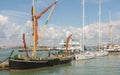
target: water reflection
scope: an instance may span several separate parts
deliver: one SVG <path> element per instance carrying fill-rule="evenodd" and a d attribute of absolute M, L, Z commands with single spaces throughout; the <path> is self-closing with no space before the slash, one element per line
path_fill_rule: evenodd
<path fill-rule="evenodd" d="M 62 65 L 58 65 L 53 67 L 49 67 L 37 69 L 29 71 L 21 72 L 11 72 L 8 70 L 2 70 L 0 71 L 0 75 L 120 75 L 120 53 L 114 54 L 115 53 L 111 54 L 108 56 L 102 57 L 98 57 L 94 59 L 86 60 L 75 61 L 74 59 L 71 63 L 71 64 Z M 10 54 L 11 50 L 1 50 L 0 53 L 0 57 L 1 59 L 5 58 Z M 15 51 L 15 55 L 17 52 L 18 51 Z"/>
<path fill-rule="evenodd" d="M 53 67 L 47 67 L 38 69 L 32 70 L 21 72 L 10 72 L 10 75 L 65 75 L 65 71 L 64 70 L 68 67 L 72 65 L 70 64 L 66 64 L 64 65 L 57 65 Z M 67 73 L 67 75 L 68 75 L 68 74 Z"/>

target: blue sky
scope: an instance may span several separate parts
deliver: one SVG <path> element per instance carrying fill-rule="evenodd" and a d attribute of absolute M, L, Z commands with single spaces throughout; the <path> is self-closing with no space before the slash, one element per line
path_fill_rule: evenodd
<path fill-rule="evenodd" d="M 13 40 L 17 42 L 15 44 L 21 41 L 21 35 L 23 32 L 27 32 L 30 30 L 32 30 L 32 28 L 30 29 L 28 28 L 32 27 L 31 22 L 31 10 L 32 0 L 0 0 L 0 30 L 0 45 L 6 45 L 6 41 L 11 42 L 7 45 L 11 45 L 11 43 Z M 77 35 L 80 27 L 82 30 L 82 0 L 58 0 L 55 10 L 49 22 L 48 23 L 49 29 L 47 30 L 51 30 L 51 33 L 47 32 L 50 34 L 44 34 L 47 35 L 52 35 L 55 37 L 59 36 L 63 36 L 63 32 L 67 33 L 70 32 L 77 33 Z M 104 23 L 109 23 L 109 11 L 111 11 L 112 15 L 112 19 L 113 23 L 118 24 L 119 24 L 120 18 L 120 4 L 119 6 L 120 0 L 102 0 L 102 11 L 101 22 Z M 90 25 L 97 24 L 98 22 L 98 4 L 99 0 L 85 0 L 85 26 Z M 38 14 L 38 13 L 44 9 L 53 2 L 55 1 L 53 0 L 35 0 L 36 13 Z M 43 25 L 50 11 L 50 10 L 42 16 L 38 22 L 39 22 L 39 30 Z M 117 40 L 119 38 L 118 34 L 117 36 Z M 67 28 L 71 28 L 69 29 L 67 31 Z M 95 38 L 96 37 L 91 37 L 91 38 Z M 12 45 L 14 45 L 13 42 Z M 78 31 L 74 31 L 77 30 L 78 30 Z M 91 35 L 92 36 L 93 36 L 93 34 Z M 87 28 L 86 26 L 85 28 Z M 59 35 L 57 34 L 61 34 Z M 98 35 L 96 35 L 94 34 L 96 36 Z M 119 26 L 118 27 L 119 29 Z M 94 27 L 93 28 L 94 30 Z"/>
<path fill-rule="evenodd" d="M 58 5 L 57 3 L 56 8 L 51 20 L 49 24 L 59 25 L 64 26 L 68 26 L 70 25 L 75 26 L 77 27 L 82 26 L 82 7 L 81 0 L 58 0 Z M 30 19 L 31 17 L 31 0 L 11 0 L 13 1 L 5 0 L 1 0 L 0 5 L 0 10 L 3 11 L 1 10 L 10 11 L 14 11 L 18 12 L 22 14 L 24 14 L 25 18 L 21 20 L 21 18 L 22 18 L 24 17 L 19 17 L 21 16 L 21 14 L 18 18 L 20 18 L 20 20 L 15 22 L 19 23 L 18 24 L 22 22 L 26 22 L 25 21 Z M 102 0 L 102 22 L 107 22 L 109 21 L 108 12 L 111 11 L 112 13 L 112 20 L 116 20 L 120 19 L 118 16 L 120 16 L 120 10 L 119 5 L 120 1 L 118 0 Z M 95 23 L 93 22 L 98 22 L 98 0 L 85 0 L 85 11 L 86 11 L 85 13 L 86 19 L 85 23 L 88 24 Z M 48 6 L 48 5 L 54 1 L 55 0 L 35 0 L 35 5 L 37 13 Z M 41 18 L 45 20 L 46 19 L 47 13 Z M 13 14 L 11 13 L 10 17 L 16 17 L 15 14 Z M 13 21 L 17 19 L 12 19 Z M 4 14 L 6 15 L 7 15 L 9 14 Z M 7 13 L 9 13 L 8 11 Z M 5 13 L 1 13 L 3 14 Z"/>

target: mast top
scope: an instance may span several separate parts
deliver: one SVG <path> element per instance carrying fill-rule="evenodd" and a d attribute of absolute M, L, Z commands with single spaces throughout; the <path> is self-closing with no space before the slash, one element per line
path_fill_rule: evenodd
<path fill-rule="evenodd" d="M 109 11 L 109 22 L 111 25 L 111 11 Z"/>
<path fill-rule="evenodd" d="M 32 6 L 34 6 L 34 0 L 32 0 Z"/>

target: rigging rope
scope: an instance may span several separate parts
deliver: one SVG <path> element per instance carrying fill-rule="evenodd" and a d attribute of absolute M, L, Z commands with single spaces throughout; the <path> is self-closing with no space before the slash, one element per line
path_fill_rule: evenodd
<path fill-rule="evenodd" d="M 39 38 L 39 42 L 40 41 L 42 37 L 42 33 L 45 32 L 46 28 L 46 26 L 48 23 L 48 22 L 50 19 L 54 11 L 56 4 L 52 7 L 52 8 L 45 22 L 45 23 L 40 32 Z"/>

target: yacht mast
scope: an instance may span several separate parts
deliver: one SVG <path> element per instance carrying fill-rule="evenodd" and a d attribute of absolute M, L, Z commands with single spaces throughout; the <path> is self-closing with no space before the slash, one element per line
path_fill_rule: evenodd
<path fill-rule="evenodd" d="M 98 51 L 100 48 L 100 39 L 101 35 L 100 37 L 101 29 L 101 0 L 99 0 L 99 46 Z"/>
<path fill-rule="evenodd" d="M 109 29 L 110 41 L 111 46 L 112 44 L 112 29 L 111 18 L 111 12 L 109 12 L 109 20 L 110 22 Z"/>
<path fill-rule="evenodd" d="M 83 34 L 82 32 L 83 36 L 83 53 L 84 51 L 84 30 L 85 18 L 85 8 L 84 10 L 85 6 L 85 0 L 81 1 L 83 2 L 82 5 L 83 5 L 82 8 L 83 6 L 82 11 L 83 11 L 82 13 L 83 19 L 83 23 L 82 21 L 83 25 Z"/>

